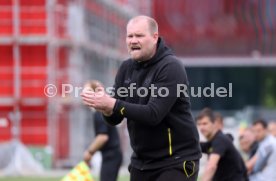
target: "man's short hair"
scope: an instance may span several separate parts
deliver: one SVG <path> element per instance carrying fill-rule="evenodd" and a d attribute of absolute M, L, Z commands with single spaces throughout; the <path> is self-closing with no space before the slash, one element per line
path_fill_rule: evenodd
<path fill-rule="evenodd" d="M 267 129 L 268 125 L 267 122 L 262 119 L 259 119 L 253 122 L 253 126 L 257 125 L 258 124 L 263 125 L 261 126 L 265 129 Z"/>
<path fill-rule="evenodd" d="M 134 17 L 129 20 L 127 25 L 131 22 L 133 22 L 141 20 L 146 20 L 148 22 L 149 30 L 152 34 L 156 32 L 158 33 L 158 25 L 156 21 L 157 20 L 155 20 L 152 18 L 148 16 L 142 15 L 138 15 L 140 16 L 136 16 Z"/>
<path fill-rule="evenodd" d="M 149 28 L 152 34 L 156 32 L 158 32 L 158 25 L 156 21 L 152 18 L 148 17 Z"/>
<path fill-rule="evenodd" d="M 198 121 L 203 118 L 206 117 L 208 117 L 213 124 L 215 121 L 215 117 L 216 119 L 214 112 L 211 108 L 204 108 L 198 115 L 196 119 Z"/>

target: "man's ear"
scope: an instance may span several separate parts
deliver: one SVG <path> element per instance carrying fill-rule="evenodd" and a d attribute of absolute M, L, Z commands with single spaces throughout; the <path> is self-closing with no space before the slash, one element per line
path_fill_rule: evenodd
<path fill-rule="evenodd" d="M 154 40 L 155 38 L 155 40 L 156 45 L 159 37 L 159 36 L 158 32 L 155 32 L 153 35 Z"/>

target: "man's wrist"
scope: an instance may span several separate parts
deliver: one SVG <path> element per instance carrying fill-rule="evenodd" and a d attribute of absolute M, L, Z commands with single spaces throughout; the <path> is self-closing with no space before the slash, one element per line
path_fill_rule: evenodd
<path fill-rule="evenodd" d="M 104 116 L 109 117 L 113 114 L 113 111 L 108 111 L 110 112 L 105 111 L 103 112 L 102 112 Z"/>
<path fill-rule="evenodd" d="M 102 112 L 104 116 L 109 117 L 113 114 L 115 106 L 116 106 L 117 99 L 113 98 L 112 97 L 109 105 L 108 103 L 108 107 L 103 111 Z"/>
<path fill-rule="evenodd" d="M 116 105 L 117 99 L 113 98 L 111 98 L 111 99 L 108 110 L 110 110 L 109 113 L 112 112 L 113 112 L 115 105 Z"/>

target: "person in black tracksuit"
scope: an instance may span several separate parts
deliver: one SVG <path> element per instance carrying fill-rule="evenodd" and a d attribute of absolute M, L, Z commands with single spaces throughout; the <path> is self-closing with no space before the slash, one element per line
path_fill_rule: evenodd
<path fill-rule="evenodd" d="M 170 49 L 165 44 L 163 39 L 158 36 L 156 20 L 143 16 L 138 16 L 130 20 L 127 26 L 127 42 L 128 48 L 131 58 L 123 62 L 119 69 L 115 79 L 114 92 L 114 97 L 104 96 L 100 96 L 87 92 L 83 92 L 82 97 L 85 104 L 96 109 L 101 111 L 104 115 L 106 122 L 112 125 L 118 125 L 125 117 L 127 120 L 127 125 L 129 133 L 131 146 L 133 151 L 129 168 L 130 172 L 131 181 L 166 181 L 170 179 L 175 181 L 186 180 L 194 181 L 197 179 L 199 167 L 199 160 L 201 157 L 201 151 L 199 143 L 199 137 L 195 122 L 191 114 L 191 107 L 189 97 L 184 93 L 180 93 L 177 85 L 188 86 L 188 81 L 185 69 L 181 62 L 175 57 Z M 129 90 L 127 97 L 118 93 L 121 88 Z M 147 89 L 137 90 L 142 87 Z"/>
<path fill-rule="evenodd" d="M 101 113 L 99 112 L 95 112 L 94 117 L 94 128 L 96 137 L 90 145 L 88 149 L 84 152 L 84 161 L 89 164 L 92 157 L 96 151 L 100 151 L 102 155 L 102 164 L 100 174 L 100 180 L 103 181 L 116 181 L 117 179 L 118 174 L 122 161 L 122 155 L 120 145 L 119 136 L 116 127 L 114 127 L 107 125 L 104 121 Z"/>
<path fill-rule="evenodd" d="M 241 156 L 238 151 L 233 144 L 231 139 L 225 134 L 223 134 L 221 130 L 217 127 L 215 117 L 213 111 L 208 108 L 204 108 L 199 114 L 197 119 L 197 123 L 201 133 L 205 136 L 208 141 L 203 144 L 201 144 L 202 152 L 208 154 L 208 161 L 206 165 L 205 164 L 205 169 L 201 180 L 206 181 L 248 181 L 248 177 L 246 168 L 243 160 Z"/>

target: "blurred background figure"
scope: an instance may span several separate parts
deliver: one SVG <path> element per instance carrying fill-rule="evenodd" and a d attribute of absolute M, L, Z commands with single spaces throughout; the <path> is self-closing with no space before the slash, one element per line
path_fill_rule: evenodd
<path fill-rule="evenodd" d="M 107 125 L 104 121 L 101 113 L 97 112 L 95 112 L 94 119 L 94 127 L 96 136 L 92 142 L 84 153 L 83 158 L 85 162 L 89 165 L 92 158 L 96 151 L 100 151 L 102 155 L 102 164 L 100 174 L 100 181 L 116 181 L 117 179 L 118 174 L 122 161 L 122 155 L 120 145 L 119 135 L 118 134 L 117 129 L 118 128 Z"/>
<path fill-rule="evenodd" d="M 255 154 L 257 150 L 258 146 L 258 142 L 257 142 L 254 134 L 251 128 L 246 128 L 243 132 L 239 137 L 239 144 L 242 151 L 247 154 L 248 158 L 248 159 L 252 158 Z"/>
<path fill-rule="evenodd" d="M 200 131 L 208 141 L 202 149 L 202 152 L 208 154 L 209 157 L 202 176 L 201 179 L 204 181 L 209 181 L 213 180 L 217 181 L 221 180 L 228 181 L 235 181 L 233 180 L 241 181 L 245 181 L 248 179 L 246 169 L 242 158 L 239 153 L 236 149 L 229 137 L 222 133 L 222 132 L 217 126 L 215 122 L 215 114 L 210 108 L 206 108 L 201 111 L 197 117 L 197 124 Z"/>
<path fill-rule="evenodd" d="M 275 181 L 276 179 L 276 174 L 275 170 L 276 166 L 276 139 L 271 136 L 268 132 L 267 128 L 267 124 L 268 123 L 263 120 L 258 120 L 253 123 L 252 129 L 255 135 L 256 139 L 259 143 L 259 146 L 255 155 L 247 162 L 247 166 L 248 170 L 251 174 L 250 179 L 250 181 Z"/>
<path fill-rule="evenodd" d="M 214 112 L 215 121 L 214 123 L 217 128 L 222 131 L 223 131 L 224 127 L 223 117 L 221 113 L 217 112 Z M 226 137 L 227 135 L 228 137 L 231 141 L 234 141 L 234 139 L 233 135 L 229 133 L 225 133 Z"/>
<path fill-rule="evenodd" d="M 268 130 L 271 135 L 275 137 L 276 137 L 276 121 L 272 120 L 274 121 L 270 121 L 268 125 Z"/>
<path fill-rule="evenodd" d="M 218 112 L 214 112 L 214 124 L 217 129 L 221 131 L 223 131 L 224 126 L 223 122 L 223 118 L 221 114 Z M 206 141 L 205 142 L 201 141 L 200 144 L 200 145 L 202 149 L 203 150 L 209 149 L 207 148 L 210 146 L 210 142 Z M 229 133 L 224 134 L 232 141 L 234 140 L 233 136 Z"/>
<path fill-rule="evenodd" d="M 247 128 L 240 134 L 239 139 L 239 145 L 241 150 L 245 155 L 244 160 L 246 165 L 250 164 L 248 163 L 255 154 L 257 150 L 258 146 L 258 142 L 256 141 L 255 136 L 253 132 L 250 128 Z M 253 173 L 249 172 L 248 172 L 249 175 Z"/>

